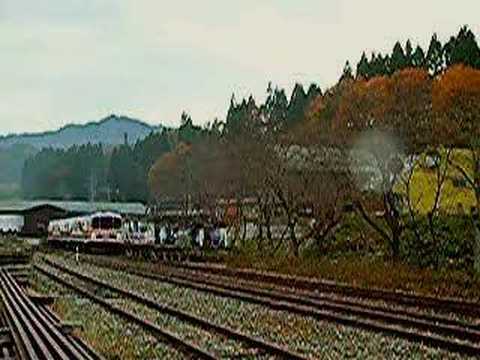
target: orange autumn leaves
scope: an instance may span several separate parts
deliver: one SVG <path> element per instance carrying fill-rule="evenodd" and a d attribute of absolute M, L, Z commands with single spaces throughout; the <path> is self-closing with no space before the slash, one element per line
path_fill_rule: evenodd
<path fill-rule="evenodd" d="M 480 71 L 461 65 L 452 68 L 440 77 L 434 84 L 432 95 L 433 108 L 440 127 L 438 133 L 443 134 L 448 138 L 454 139 L 461 143 L 470 142 L 480 135 Z"/>
<path fill-rule="evenodd" d="M 480 99 L 480 71 L 472 68 L 461 65 L 457 65 L 449 70 L 439 78 L 434 87 L 433 94 L 434 106 L 440 111 L 448 111 L 460 102 L 468 102 L 473 101 L 478 102 Z"/>
<path fill-rule="evenodd" d="M 468 141 L 468 137 L 474 134 L 478 135 L 480 117 L 480 71 L 461 65 L 457 65 L 450 68 L 444 73 L 434 78 L 425 70 L 416 68 L 405 69 L 390 76 L 375 77 L 369 80 L 359 79 L 346 83 L 333 90 L 334 95 L 330 95 L 330 99 L 336 101 L 335 110 L 330 114 L 330 121 L 333 132 L 343 132 L 360 131 L 370 128 L 392 131 L 400 135 L 410 144 L 424 144 Z M 312 109 L 311 117 L 322 121 L 322 115 L 313 111 L 323 110 L 324 106 L 320 109 Z"/>
<path fill-rule="evenodd" d="M 159 196 L 165 193 L 170 195 L 173 197 L 180 196 L 183 189 L 179 189 L 179 185 L 185 184 L 188 180 L 188 159 L 191 155 L 191 145 L 180 143 L 174 151 L 166 153 L 156 161 L 150 170 L 148 178 L 149 187 L 153 192 L 155 196 Z M 182 184 L 178 184 L 180 180 Z"/>

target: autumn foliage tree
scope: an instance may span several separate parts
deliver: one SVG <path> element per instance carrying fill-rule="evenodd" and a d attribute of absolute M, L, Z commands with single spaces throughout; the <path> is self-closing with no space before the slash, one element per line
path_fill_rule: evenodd
<path fill-rule="evenodd" d="M 383 179 L 380 193 L 377 187 L 377 202 L 376 209 L 380 206 L 382 217 L 375 217 L 368 207 L 371 197 L 364 197 L 362 191 L 355 194 L 355 202 L 362 216 L 381 236 L 390 246 L 392 254 L 397 257 L 404 231 L 413 229 L 412 221 L 417 221 L 416 216 L 406 217 L 402 211 L 394 186 L 403 170 L 401 163 L 397 168 L 391 161 L 398 157 L 408 160 L 413 169 L 417 167 L 418 154 L 437 153 L 440 146 L 447 149 L 440 153 L 447 156 L 439 160 L 443 164 L 450 160 L 451 147 L 466 147 L 470 149 L 473 164 L 464 170 L 459 164 L 459 170 L 467 177 L 467 181 L 478 194 L 479 172 L 479 118 L 480 90 L 479 71 L 463 65 L 455 65 L 435 77 L 424 67 L 406 68 L 396 72 L 389 76 L 379 76 L 371 78 L 358 78 L 354 81 L 340 83 L 318 100 L 318 105 L 311 108 L 310 121 L 305 123 L 309 133 L 315 133 L 315 129 L 320 129 L 334 139 L 331 143 L 342 143 L 347 147 L 353 147 L 353 152 L 358 151 L 356 142 L 370 132 L 378 135 L 369 139 L 360 151 L 370 152 L 369 160 L 363 164 L 366 168 L 376 168 Z M 430 224 L 431 239 L 437 237 L 436 231 L 440 214 L 438 206 L 442 186 L 446 178 L 446 166 L 442 166 L 437 169 L 437 180 L 434 191 L 436 200 L 427 217 Z M 388 154 L 383 143 L 385 139 L 392 139 L 397 145 L 392 148 L 393 153 Z M 325 131 L 325 124 L 330 124 L 330 131 Z M 468 171 L 471 167 L 475 167 L 475 172 Z M 433 62 L 433 52 L 430 56 Z"/>
<path fill-rule="evenodd" d="M 254 237 L 259 250 L 287 245 L 293 255 L 299 255 L 302 246 L 312 240 L 318 245 L 334 235 L 337 227 L 342 223 L 345 208 L 352 209 L 382 238 L 391 255 L 398 260 L 405 238 L 418 229 L 417 221 L 429 220 L 431 239 L 438 239 L 441 187 L 450 172 L 446 170 L 451 147 L 466 147 L 471 151 L 475 172 L 463 169 L 468 182 L 480 198 L 478 152 L 480 88 L 479 71 L 456 62 L 474 61 L 471 52 L 476 50 L 474 38 L 468 31 L 463 31 L 445 48 L 434 35 L 427 52 L 417 45 L 396 43 L 391 54 L 363 55 L 354 77 L 348 64 L 338 84 L 323 93 L 313 84 L 306 93 L 302 85 L 297 83 L 289 99 L 283 89 L 269 86 L 265 103 L 257 103 L 253 97 L 237 101 L 233 95 L 224 126 L 214 131 L 195 127 L 191 121 L 184 121 L 181 128 L 184 134 L 196 136 L 179 136 L 180 143 L 175 150 L 161 157 L 150 170 L 149 184 L 157 198 L 170 197 L 213 208 L 219 199 L 236 200 L 242 215 L 242 199 L 254 199 L 253 216 L 239 216 L 244 238 L 247 224 L 257 228 Z M 436 152 L 440 147 L 447 156 L 437 169 L 436 199 L 429 214 L 423 215 L 406 213 L 404 202 L 396 187 L 405 173 L 406 158 L 413 170 L 421 166 L 418 155 Z M 281 235 L 272 230 L 284 226 Z M 424 236 L 417 232 L 417 240 Z"/>
<path fill-rule="evenodd" d="M 361 79 L 352 83 L 344 89 L 335 116 L 334 122 L 332 124 L 336 131 L 359 131 L 380 125 L 389 106 L 391 99 L 389 96 L 389 89 L 390 81 L 388 77 L 383 76 L 367 80 Z"/>
<path fill-rule="evenodd" d="M 332 135 L 338 139 L 345 139 L 344 146 L 353 147 L 352 156 L 360 159 L 356 167 L 370 168 L 376 175 L 379 185 L 375 188 L 378 195 L 377 205 L 381 207 L 383 216 L 379 219 L 371 216 L 366 205 L 371 202 L 371 196 L 357 196 L 355 202 L 360 214 L 373 229 L 387 242 L 394 257 L 399 255 L 401 237 L 406 225 L 401 213 L 400 205 L 394 187 L 402 170 L 399 160 L 406 151 L 419 151 L 431 139 L 431 93 L 432 81 L 426 70 L 421 69 L 407 68 L 388 76 L 375 77 L 369 80 L 361 79 L 344 85 L 336 105 L 332 123 Z"/>
<path fill-rule="evenodd" d="M 435 80 L 432 93 L 435 116 L 438 120 L 435 136 L 445 142 L 452 142 L 458 145 L 473 145 L 478 137 L 480 128 L 479 116 L 480 114 L 480 71 L 463 65 L 457 65 L 447 70 L 444 74 Z"/>
<path fill-rule="evenodd" d="M 395 132 L 410 142 L 414 142 L 415 136 L 419 136 L 419 129 L 428 131 L 430 126 L 431 100 L 431 80 L 427 72 L 422 69 L 410 68 L 397 72 L 390 77 L 384 76 L 378 77 L 368 80 L 358 80 L 349 84 L 343 90 L 333 124 L 336 130 L 352 132 L 375 128 Z M 424 140 L 416 140 L 421 143 Z"/>
<path fill-rule="evenodd" d="M 474 219 L 476 233 L 475 246 L 475 266 L 477 273 L 480 273 L 480 221 L 478 217 L 478 210 L 480 206 L 480 84 L 480 71 L 463 65 L 456 65 L 445 72 L 435 83 L 433 90 L 433 106 L 436 117 L 441 120 L 437 132 L 437 137 L 447 143 L 468 149 L 470 162 L 459 162 L 452 159 L 452 164 L 463 177 L 468 185 L 474 192 L 476 200 L 476 209 Z"/>
<path fill-rule="evenodd" d="M 163 155 L 156 161 L 150 170 L 148 177 L 148 184 L 153 194 L 157 200 L 167 200 L 179 202 L 184 204 L 186 210 L 188 210 L 189 202 L 189 195 L 191 192 L 193 184 L 191 166 L 191 146 L 181 142 L 174 150 Z"/>

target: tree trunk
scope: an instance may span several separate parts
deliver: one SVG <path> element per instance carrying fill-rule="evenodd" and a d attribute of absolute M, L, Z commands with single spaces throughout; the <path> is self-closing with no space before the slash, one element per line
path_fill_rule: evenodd
<path fill-rule="evenodd" d="M 474 272 L 477 277 L 480 277 L 480 215 L 479 211 L 480 199 L 480 188 L 477 186 L 475 193 L 476 197 L 476 206 L 472 214 L 473 221 L 475 233 L 473 248 L 474 264 Z"/>
<path fill-rule="evenodd" d="M 263 226 L 261 222 L 257 225 L 258 227 L 257 244 L 257 249 L 258 251 L 262 251 L 263 249 L 264 237 L 263 230 Z"/>
<path fill-rule="evenodd" d="M 396 202 L 394 192 L 390 191 L 384 194 L 385 221 L 391 233 L 390 240 L 391 254 L 394 260 L 399 259 L 400 251 L 400 238 L 402 230 L 402 226 L 400 222 L 400 214 L 396 206 Z"/>
<path fill-rule="evenodd" d="M 392 234 L 391 241 L 391 246 L 392 256 L 394 260 L 397 260 L 399 258 L 400 252 L 400 237 L 398 232 L 396 231 L 395 230 Z"/>
<path fill-rule="evenodd" d="M 299 245 L 296 243 L 292 243 L 293 247 L 292 245 L 292 251 L 295 258 L 298 258 L 299 256 Z"/>
<path fill-rule="evenodd" d="M 272 233 L 270 221 L 268 219 L 268 221 L 265 226 L 266 226 L 266 235 L 268 242 L 269 246 L 273 246 L 273 235 Z"/>
<path fill-rule="evenodd" d="M 478 216 L 474 221 L 475 230 L 474 249 L 474 269 L 475 275 L 480 277 L 480 222 L 478 218 Z"/>
<path fill-rule="evenodd" d="M 476 206 L 475 211 L 473 215 L 473 221 L 475 229 L 475 241 L 473 245 L 474 247 L 473 251 L 474 255 L 474 272 L 476 276 L 480 276 L 480 160 L 478 156 L 478 152 L 473 152 L 474 166 L 474 186 L 476 201 Z"/>
<path fill-rule="evenodd" d="M 242 232 L 241 243 L 244 244 L 245 244 L 246 239 L 247 235 L 247 229 L 248 223 L 247 225 L 247 220 L 244 216 L 243 218 L 242 225 Z"/>
<path fill-rule="evenodd" d="M 292 248 L 293 254 L 297 259 L 299 256 L 299 247 L 300 245 L 295 232 L 296 224 L 296 222 L 289 222 L 289 230 Z"/>

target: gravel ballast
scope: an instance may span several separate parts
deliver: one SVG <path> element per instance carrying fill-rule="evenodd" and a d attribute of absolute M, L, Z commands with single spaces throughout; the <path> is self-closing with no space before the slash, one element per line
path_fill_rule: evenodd
<path fill-rule="evenodd" d="M 260 305 L 256 305 L 234 299 L 220 297 L 203 292 L 171 285 L 120 272 L 85 264 L 78 265 L 72 261 L 56 257 L 55 260 L 103 281 L 107 281 L 116 286 L 130 289 L 163 303 L 192 313 L 238 330 L 284 346 L 290 349 L 309 356 L 321 358 L 342 358 L 346 357 L 365 358 L 394 358 L 399 359 L 416 357 L 421 358 L 440 358 L 458 359 L 463 357 L 458 355 L 401 339 L 361 330 L 280 311 L 275 311 Z"/>

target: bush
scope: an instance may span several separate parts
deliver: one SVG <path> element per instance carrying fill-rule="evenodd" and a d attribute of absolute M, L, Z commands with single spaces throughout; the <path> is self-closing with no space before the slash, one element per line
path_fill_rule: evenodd
<path fill-rule="evenodd" d="M 463 269 L 471 269 L 473 264 L 474 227 L 471 219 L 467 216 L 443 216 L 435 220 L 436 240 L 432 237 L 429 231 L 428 222 L 428 218 L 422 218 L 418 223 L 417 228 L 420 235 L 421 241 L 418 240 L 414 233 L 412 228 L 407 229 L 404 235 L 402 243 L 402 257 L 411 264 L 424 267 L 445 267 Z"/>

